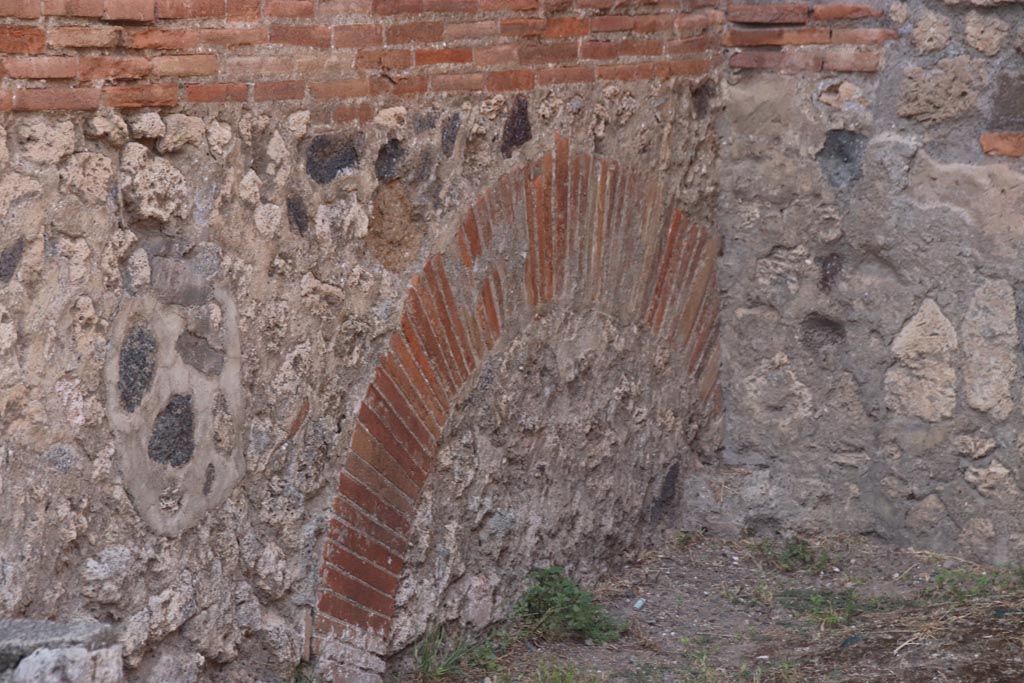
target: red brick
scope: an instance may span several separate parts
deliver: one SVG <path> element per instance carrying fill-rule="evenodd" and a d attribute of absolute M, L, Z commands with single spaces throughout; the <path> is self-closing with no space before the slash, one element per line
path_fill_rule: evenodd
<path fill-rule="evenodd" d="M 195 18 L 224 17 L 226 13 L 225 0 L 156 0 L 156 15 L 160 18 L 178 19 Z"/>
<path fill-rule="evenodd" d="M 331 32 L 328 27 L 318 26 L 287 26 L 275 25 L 270 27 L 269 42 L 272 43 L 321 48 L 331 48 Z"/>
<path fill-rule="evenodd" d="M 367 96 L 371 94 L 370 84 L 367 79 L 348 79 L 344 80 L 321 82 L 311 82 L 309 86 L 311 95 L 316 99 L 322 100 L 333 99 L 343 99 Z"/>
<path fill-rule="evenodd" d="M 42 7 L 42 14 L 46 16 L 69 16 L 92 17 L 101 17 L 104 12 L 104 4 L 103 0 L 44 0 Z"/>
<path fill-rule="evenodd" d="M 414 368 L 406 371 L 396 353 L 392 352 L 385 355 L 381 361 L 381 367 L 406 397 L 411 405 L 415 407 L 423 422 L 435 435 L 439 436 L 446 421 L 445 412 L 424 383 L 418 383 L 422 378 Z"/>
<path fill-rule="evenodd" d="M 700 53 L 718 46 L 716 41 L 710 36 L 705 35 L 666 42 L 665 48 L 666 54 L 687 54 Z"/>
<path fill-rule="evenodd" d="M 26 27 L 0 26 L 0 53 L 38 54 L 42 52 L 45 46 L 45 33 L 38 28 Z"/>
<path fill-rule="evenodd" d="M 544 31 L 547 23 L 545 19 L 532 17 L 528 18 L 514 18 L 502 20 L 500 26 L 500 34 L 504 36 L 526 37 L 529 36 L 540 36 Z"/>
<path fill-rule="evenodd" d="M 360 607 L 333 594 L 325 591 L 320 595 L 317 605 L 318 612 L 329 616 L 341 622 L 380 633 L 387 633 L 390 626 L 390 620 L 382 616 L 373 614 Z M 316 633 L 329 632 L 333 627 L 329 621 L 318 616 Z M 342 638 L 344 629 L 339 629 L 338 636 Z"/>
<path fill-rule="evenodd" d="M 332 115 L 332 121 L 335 123 L 345 123 L 355 121 L 360 121 L 364 122 L 369 121 L 374 117 L 374 108 L 368 103 L 362 103 L 340 105 L 333 110 Z"/>
<path fill-rule="evenodd" d="M 344 496 L 388 528 L 393 529 L 404 535 L 409 527 L 408 512 L 404 514 L 386 502 L 367 486 L 353 477 L 346 469 L 341 472 L 339 479 L 338 493 Z"/>
<path fill-rule="evenodd" d="M 452 291 L 443 260 L 440 255 L 436 255 L 427 263 L 424 271 L 435 293 L 438 309 L 442 311 L 449 337 L 449 341 L 457 356 L 460 356 L 470 375 L 475 369 L 476 363 L 463 321 L 463 311 L 459 305 Z"/>
<path fill-rule="evenodd" d="M 485 89 L 485 77 L 483 73 L 468 73 L 464 74 L 446 74 L 434 75 L 430 77 L 430 86 L 431 90 L 439 92 L 450 91 L 481 91 Z"/>
<path fill-rule="evenodd" d="M 730 5 L 727 10 L 727 17 L 729 21 L 739 23 L 768 24 L 803 24 L 807 22 L 809 9 L 807 4 L 797 4 L 776 4 L 756 5 L 742 4 Z"/>
<path fill-rule="evenodd" d="M 40 56 L 38 57 L 29 57 L 9 58 L 2 60 L 3 70 L 8 77 L 18 79 L 64 79 L 75 78 L 78 73 L 78 57 L 54 57 Z"/>
<path fill-rule="evenodd" d="M 383 95 L 402 96 L 416 94 L 421 94 L 427 92 L 429 85 L 429 77 L 424 75 L 419 76 L 375 77 L 370 80 L 372 95 Z"/>
<path fill-rule="evenodd" d="M 10 111 L 13 107 L 13 96 L 12 91 L 0 90 L 0 111 Z"/>
<path fill-rule="evenodd" d="M 474 48 L 474 63 L 483 66 L 492 66 L 517 62 L 518 56 L 517 47 L 512 44 L 507 44 Z"/>
<path fill-rule="evenodd" d="M 443 300 L 437 283 L 436 274 L 431 268 L 429 260 L 424 271 L 412 279 L 412 284 L 419 296 L 419 301 L 435 333 L 441 351 L 457 383 L 461 386 L 472 372 L 471 365 L 466 358 L 456 336 L 453 320 Z"/>
<path fill-rule="evenodd" d="M 152 72 L 153 66 L 150 60 L 140 57 L 81 57 L 80 62 L 80 79 L 85 80 L 130 80 L 142 78 Z"/>
<path fill-rule="evenodd" d="M 484 21 L 478 21 L 458 23 L 445 23 L 443 35 L 443 40 L 461 40 L 479 38 L 498 35 L 499 31 L 499 25 L 497 21 L 489 20 Z"/>
<path fill-rule="evenodd" d="M 401 367 L 405 376 L 417 387 L 417 392 L 427 400 L 428 404 L 433 406 L 438 419 L 438 424 L 443 428 L 446 418 L 446 412 L 449 406 L 447 399 L 434 371 L 426 361 L 426 359 L 418 360 L 408 345 L 403 335 L 395 332 L 390 339 L 390 345 L 396 361 Z"/>
<path fill-rule="evenodd" d="M 362 509 L 340 496 L 335 496 L 332 505 L 334 513 L 342 520 L 356 528 L 362 533 L 370 537 L 384 545 L 399 556 L 404 555 L 407 547 L 406 537 L 386 527 L 378 522 Z"/>
<path fill-rule="evenodd" d="M 13 107 L 15 111 L 72 110 L 92 110 L 98 108 L 100 101 L 100 90 L 91 88 L 42 88 L 40 89 L 19 89 L 14 91 Z"/>
<path fill-rule="evenodd" d="M 196 54 L 190 55 L 156 56 L 152 59 L 153 67 L 153 75 L 158 76 L 164 76 L 181 77 L 215 75 L 218 71 L 218 60 L 215 54 Z"/>
<path fill-rule="evenodd" d="M 899 36 L 899 32 L 895 29 L 877 28 L 841 28 L 832 30 L 832 38 L 831 42 L 835 44 L 866 44 L 881 45 L 890 40 L 898 40 Z"/>
<path fill-rule="evenodd" d="M 405 502 L 399 501 L 400 509 L 407 510 L 411 508 L 408 501 L 418 499 L 424 479 L 422 475 L 401 463 L 371 436 L 362 425 L 357 424 L 353 434 L 351 446 L 353 453 L 352 457 L 358 456 L 357 460 L 351 461 L 355 469 L 346 462 L 346 467 L 353 471 L 356 476 L 376 490 L 379 486 L 370 480 L 375 476 L 383 477 L 387 480 L 388 486 L 392 486 L 406 497 Z M 360 471 L 368 466 L 373 468 L 379 475 L 374 475 Z M 364 466 L 358 466 L 361 461 Z"/>
<path fill-rule="evenodd" d="M 486 89 L 490 92 L 521 91 L 532 90 L 534 83 L 534 75 L 532 71 L 526 70 L 516 70 L 514 71 L 500 71 L 487 73 Z"/>
<path fill-rule="evenodd" d="M 610 61 L 618 58 L 619 54 L 619 43 L 616 41 L 585 41 L 580 46 L 580 58 L 586 60 L 591 60 Z"/>
<path fill-rule="evenodd" d="M 260 0 L 226 0 L 226 15 L 229 21 L 257 21 L 260 17 Z"/>
<path fill-rule="evenodd" d="M 379 367 L 372 386 L 372 391 L 368 391 L 364 400 L 375 413 L 390 426 L 393 435 L 397 426 L 417 442 L 416 443 L 428 457 L 432 456 L 436 445 L 436 438 L 426 426 L 410 403 L 403 397 L 394 384 Z M 426 470 L 430 464 L 421 460 L 421 464 Z M 400 425 L 393 424 L 396 420 Z"/>
<path fill-rule="evenodd" d="M 410 22 L 397 24 L 388 27 L 385 33 L 385 43 L 390 44 L 431 43 L 442 41 L 444 26 L 442 22 Z"/>
<path fill-rule="evenodd" d="M 578 83 L 593 82 L 596 77 L 596 72 L 594 67 L 562 67 L 538 70 L 536 77 L 538 85 L 546 85 L 568 83 Z"/>
<path fill-rule="evenodd" d="M 578 51 L 577 44 L 573 42 L 568 43 L 558 43 L 534 45 L 521 45 L 518 49 L 519 61 L 524 64 L 564 64 L 576 62 Z"/>
<path fill-rule="evenodd" d="M 212 84 L 206 84 L 186 85 L 185 90 L 185 101 L 198 103 L 213 102 L 245 102 L 248 98 L 248 84 L 242 83 L 216 83 Z"/>
<path fill-rule="evenodd" d="M 304 99 L 305 95 L 305 81 L 272 81 L 270 82 L 258 82 L 254 84 L 254 101 L 265 101 L 298 100 Z"/>
<path fill-rule="evenodd" d="M 878 72 L 881 64 L 881 51 L 876 50 L 862 51 L 845 51 L 827 50 L 824 56 L 823 70 L 842 72 Z"/>
<path fill-rule="evenodd" d="M 1024 156 L 1024 132 L 996 132 L 982 134 L 979 141 L 984 153 L 988 155 L 994 155 L 1019 158 Z"/>
<path fill-rule="evenodd" d="M 473 49 L 449 48 L 443 49 L 419 49 L 414 52 L 416 66 L 420 66 L 441 64 L 470 63 L 473 61 Z"/>
<path fill-rule="evenodd" d="M 703 14 L 697 14 L 693 15 L 684 15 L 677 17 L 674 23 L 676 32 L 681 36 L 688 36 L 697 35 L 706 30 L 710 24 L 708 16 Z"/>
<path fill-rule="evenodd" d="M 266 0 L 264 7 L 264 12 L 266 16 L 271 17 L 294 18 L 308 18 L 314 16 L 314 6 L 312 0 Z"/>
<path fill-rule="evenodd" d="M 620 56 L 653 56 L 662 54 L 664 46 L 663 42 L 658 40 L 624 40 L 619 43 L 618 48 Z"/>
<path fill-rule="evenodd" d="M 178 89 L 176 85 L 138 85 L 136 86 L 109 86 L 103 88 L 104 101 L 107 106 L 118 108 L 122 107 L 175 106 L 178 102 Z"/>
<path fill-rule="evenodd" d="M 471 13 L 475 12 L 477 8 L 477 4 L 476 0 L 423 0 L 423 11 L 428 12 L 461 13 Z"/>
<path fill-rule="evenodd" d="M 872 7 L 861 5 L 839 4 L 823 4 L 814 6 L 813 11 L 813 17 L 815 20 L 826 21 L 848 20 L 870 18 L 880 18 L 885 14 L 880 10 Z"/>
<path fill-rule="evenodd" d="M 104 6 L 103 19 L 111 21 L 137 21 L 144 22 L 153 21 L 155 17 L 155 0 L 104 0 Z"/>
<path fill-rule="evenodd" d="M 359 408 L 358 419 L 365 429 L 404 470 L 410 479 L 421 486 L 426 477 L 426 470 L 421 466 L 429 460 L 428 456 L 416 443 L 412 436 L 402 426 L 391 410 L 379 405 L 378 409 L 383 410 L 384 415 L 379 415 L 364 402 Z M 372 390 L 368 390 L 367 396 L 375 394 Z"/>
<path fill-rule="evenodd" d="M 776 28 L 770 29 L 730 30 L 724 36 L 723 45 L 730 47 L 741 46 L 769 46 L 792 45 L 823 44 L 830 42 L 830 30 L 826 27 L 807 27 L 809 28 L 789 29 Z"/>
<path fill-rule="evenodd" d="M 374 14 L 386 15 L 409 14 L 417 14 L 423 12 L 423 0 L 373 0 L 372 10 Z"/>
<path fill-rule="evenodd" d="M 530 11 L 539 9 L 539 5 L 538 0 L 479 0 L 478 5 L 481 12 L 491 11 Z"/>
<path fill-rule="evenodd" d="M 398 589 L 398 577 L 357 556 L 341 546 L 327 541 L 324 548 L 324 560 L 330 564 L 355 577 L 386 594 L 392 594 Z"/>
<path fill-rule="evenodd" d="M 40 0 L 0 0 L 0 17 L 13 17 L 21 19 L 35 19 L 40 16 L 41 6 Z"/>
<path fill-rule="evenodd" d="M 411 50 L 362 49 L 358 52 L 355 63 L 356 68 L 366 70 L 405 70 L 413 65 L 413 55 Z"/>
<path fill-rule="evenodd" d="M 373 0 L 321 0 L 318 4 L 318 10 L 321 15 L 335 16 L 342 15 L 348 16 L 357 15 L 369 15 L 372 10 Z"/>
<path fill-rule="evenodd" d="M 670 14 L 658 14 L 656 15 L 644 15 L 636 17 L 636 22 L 635 31 L 642 33 L 658 33 L 672 30 L 675 18 L 675 16 Z"/>
<path fill-rule="evenodd" d="M 370 24 L 354 24 L 350 25 L 338 25 L 333 28 L 333 44 L 335 48 L 354 48 L 373 47 L 382 45 L 383 39 L 383 32 L 381 26 Z"/>
<path fill-rule="evenodd" d="M 734 54 L 730 57 L 729 63 L 730 67 L 740 69 L 764 69 L 784 71 L 821 71 L 823 63 L 823 54 L 818 50 L 790 52 L 745 51 Z"/>
<path fill-rule="evenodd" d="M 675 76 L 698 76 L 710 73 L 712 66 L 711 60 L 705 59 L 680 59 L 656 63 L 655 66 L 655 72 L 658 77 L 663 79 Z"/>
<path fill-rule="evenodd" d="M 609 15 L 593 17 L 591 21 L 591 31 L 595 33 L 602 32 L 620 32 L 633 30 L 635 23 L 635 19 L 631 16 Z"/>
<path fill-rule="evenodd" d="M 654 64 L 649 62 L 636 64 L 601 66 L 597 67 L 597 79 L 602 80 L 644 80 L 653 78 L 654 74 Z"/>
<path fill-rule="evenodd" d="M 556 17 L 549 19 L 543 31 L 543 37 L 547 39 L 560 39 L 574 37 L 584 36 L 589 34 L 589 20 L 577 17 Z"/>
<path fill-rule="evenodd" d="M 348 523 L 335 519 L 329 519 L 328 537 L 333 541 L 375 564 L 395 574 L 400 574 L 404 566 L 404 559 L 390 548 L 362 530 Z"/>
<path fill-rule="evenodd" d="M 393 609 L 393 597 L 386 595 L 327 565 L 322 565 L 320 572 L 322 585 L 326 588 L 357 603 L 362 606 L 387 617 L 391 616 Z"/>
<path fill-rule="evenodd" d="M 116 27 L 50 27 L 47 32 L 47 39 L 50 47 L 81 48 L 110 48 L 115 47 L 120 43 L 122 31 Z"/>

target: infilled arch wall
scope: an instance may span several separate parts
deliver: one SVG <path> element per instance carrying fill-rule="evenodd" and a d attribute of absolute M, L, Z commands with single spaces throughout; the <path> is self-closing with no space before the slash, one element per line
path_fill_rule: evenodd
<path fill-rule="evenodd" d="M 683 371 L 684 381 L 677 385 L 678 402 L 696 438 L 716 430 L 721 411 L 717 334 L 719 302 L 714 270 L 720 242 L 709 230 L 688 219 L 656 174 L 610 159 L 572 150 L 566 137 L 556 136 L 552 150 L 504 175 L 478 197 L 443 250 L 428 259 L 422 271 L 411 279 L 398 329 L 390 336 L 359 409 L 339 483 L 324 549 L 315 630 L 319 648 L 348 663 L 372 669 L 379 665 L 367 651 L 381 655 L 386 648 L 416 509 L 449 420 L 490 356 L 549 308 L 581 305 L 640 328 L 671 356 L 667 363 Z"/>

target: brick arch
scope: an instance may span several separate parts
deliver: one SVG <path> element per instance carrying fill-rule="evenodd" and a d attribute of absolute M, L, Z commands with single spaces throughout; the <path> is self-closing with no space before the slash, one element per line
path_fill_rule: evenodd
<path fill-rule="evenodd" d="M 716 237 L 667 203 L 667 193 L 655 173 L 570 149 L 569 140 L 557 135 L 552 151 L 505 174 L 478 198 L 444 251 L 430 257 L 422 271 L 412 278 L 398 330 L 393 333 L 360 406 L 334 504 L 321 569 L 314 637 L 377 650 L 388 636 L 412 518 L 448 421 L 460 397 L 475 385 L 475 374 L 501 340 L 513 338 L 542 308 L 556 304 L 596 307 L 621 320 L 642 325 L 684 365 L 699 397 L 696 410 L 706 419 L 719 414 L 717 319 L 719 306 L 714 264 L 720 246 Z"/>

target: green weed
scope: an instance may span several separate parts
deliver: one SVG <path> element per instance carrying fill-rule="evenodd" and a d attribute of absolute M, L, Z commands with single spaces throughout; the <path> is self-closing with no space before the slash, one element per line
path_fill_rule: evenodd
<path fill-rule="evenodd" d="M 769 539 L 765 539 L 758 544 L 757 549 L 759 554 L 769 566 L 781 571 L 790 572 L 800 570 L 823 571 L 829 566 L 830 558 L 826 552 L 813 546 L 804 539 L 794 536 L 787 539 L 780 545 Z"/>
<path fill-rule="evenodd" d="M 552 639 L 564 639 L 575 638 L 596 643 L 607 643 L 618 639 L 625 630 L 625 626 L 611 618 L 603 608 L 597 604 L 592 595 L 566 576 L 562 566 L 533 570 L 530 575 L 531 584 L 517 606 L 517 615 L 529 623 L 537 634 Z"/>

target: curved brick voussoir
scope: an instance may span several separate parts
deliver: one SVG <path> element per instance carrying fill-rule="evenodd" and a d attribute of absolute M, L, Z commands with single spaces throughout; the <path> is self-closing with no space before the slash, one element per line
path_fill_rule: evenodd
<path fill-rule="evenodd" d="M 316 633 L 320 649 L 332 649 L 335 658 L 349 646 L 383 654 L 388 637 L 411 524 L 424 485 L 431 472 L 446 425 L 459 402 L 476 384 L 476 375 L 496 346 L 513 338 L 548 306 L 592 309 L 647 330 L 691 380 L 697 408 L 706 423 L 720 411 L 717 338 L 719 302 L 714 270 L 719 244 L 717 238 L 669 204 L 670 194 L 652 173 L 613 160 L 571 150 L 568 139 L 557 136 L 552 149 L 531 162 L 510 171 L 482 193 L 462 218 L 448 248 L 428 259 L 422 271 L 412 278 L 400 323 L 366 390 L 339 483 L 329 539 L 324 548 Z"/>

